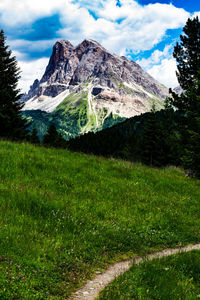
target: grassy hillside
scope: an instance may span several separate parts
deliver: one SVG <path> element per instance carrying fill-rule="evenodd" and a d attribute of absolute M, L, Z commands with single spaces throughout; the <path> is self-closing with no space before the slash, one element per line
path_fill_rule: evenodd
<path fill-rule="evenodd" d="M 107 115 L 107 109 L 101 110 L 99 109 L 97 113 L 93 108 L 89 108 L 88 92 L 83 91 L 76 94 L 72 93 L 51 113 L 49 113 L 39 110 L 22 111 L 22 115 L 30 121 L 33 121 L 37 128 L 40 138 L 46 133 L 47 129 L 52 122 L 60 133 L 64 136 L 66 140 L 76 137 L 81 134 L 89 131 L 93 131 L 100 130 L 104 128 L 110 127 L 124 120 L 125 119 L 111 113 Z"/>
<path fill-rule="evenodd" d="M 152 300 L 150 299 L 175 300 L 179 299 L 190 300 L 195 300 L 200 298 L 200 251 L 193 251 L 188 253 L 183 253 L 159 259 L 155 259 L 152 261 L 147 261 L 137 266 L 134 265 L 130 270 L 123 275 L 119 277 L 102 291 L 98 299 L 103 300 L 111 299 L 114 300 L 145 299 Z"/>
<path fill-rule="evenodd" d="M 200 242 L 200 203 L 199 199 L 200 189 L 200 180 L 187 178 L 181 170 L 172 168 L 160 170 L 146 167 L 138 164 L 74 153 L 63 150 L 48 149 L 27 144 L 21 144 L 6 142 L 0 142 L 0 288 L 0 299 L 24 298 L 29 299 L 59 299 L 65 299 L 71 292 L 75 288 L 97 271 L 106 267 L 108 263 L 130 256 L 145 253 L 164 248 L 191 243 Z"/>

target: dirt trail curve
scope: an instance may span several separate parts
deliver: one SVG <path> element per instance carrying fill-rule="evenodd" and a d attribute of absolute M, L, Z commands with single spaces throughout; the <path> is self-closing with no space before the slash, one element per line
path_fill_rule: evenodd
<path fill-rule="evenodd" d="M 189 245 L 185 247 L 183 247 L 172 249 L 166 249 L 161 251 L 146 255 L 145 257 L 137 257 L 134 259 L 130 259 L 125 261 L 117 262 L 109 267 L 106 271 L 102 273 L 97 275 L 93 280 L 89 280 L 83 287 L 72 295 L 69 299 L 72 300 L 93 300 L 98 296 L 100 291 L 104 289 L 108 284 L 121 274 L 122 274 L 126 271 L 131 267 L 134 262 L 134 264 L 138 264 L 141 262 L 147 260 L 145 259 L 151 260 L 155 258 L 160 258 L 183 252 L 187 252 L 193 250 L 200 250 L 200 244 L 195 244 L 197 245 Z"/>

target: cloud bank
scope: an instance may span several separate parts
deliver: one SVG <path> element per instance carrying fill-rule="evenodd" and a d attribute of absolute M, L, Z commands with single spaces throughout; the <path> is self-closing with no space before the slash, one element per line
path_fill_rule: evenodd
<path fill-rule="evenodd" d="M 175 29 L 183 27 L 190 14 L 182 8 L 178 8 L 171 4 L 164 4 L 156 3 L 143 6 L 132 0 L 121 0 L 120 5 L 114 0 L 87 0 L 37 0 L 33 1 L 27 0 L 0 0 L 0 25 L 5 29 L 11 49 L 15 51 L 20 66 L 22 70 L 22 79 L 20 84 L 23 90 L 27 90 L 28 85 L 34 78 L 41 77 L 41 70 L 46 62 L 51 52 L 51 48 L 57 39 L 65 39 L 70 40 L 75 46 L 86 38 L 91 38 L 96 40 L 110 51 L 120 55 L 130 55 L 134 58 L 134 54 L 152 49 L 165 38 L 166 31 L 170 29 Z M 148 58 L 140 59 L 141 66 L 162 83 L 168 86 L 173 86 L 177 84 L 174 73 L 175 67 L 175 63 L 166 48 L 162 51 L 156 49 Z"/>

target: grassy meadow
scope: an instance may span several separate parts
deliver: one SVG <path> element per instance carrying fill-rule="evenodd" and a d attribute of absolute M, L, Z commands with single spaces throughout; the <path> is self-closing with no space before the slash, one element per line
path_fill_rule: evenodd
<path fill-rule="evenodd" d="M 106 268 L 109 263 L 132 256 L 140 255 L 168 247 L 173 247 L 200 242 L 200 180 L 187 178 L 182 170 L 173 168 L 157 169 L 119 160 L 109 159 L 70 152 L 65 150 L 49 149 L 28 144 L 22 144 L 0 141 L 0 299 L 65 299 L 87 279 L 92 277 L 95 273 Z"/>
<path fill-rule="evenodd" d="M 59 104 L 53 112 L 49 113 L 39 110 L 26 110 L 21 112 L 23 117 L 30 121 L 34 122 L 41 140 L 44 134 L 46 134 L 48 127 L 53 123 L 57 129 L 63 136 L 67 140 L 73 137 L 75 138 L 81 134 L 90 131 L 95 131 L 109 127 L 110 127 L 126 119 L 125 118 L 109 113 L 107 108 L 98 109 L 96 112 L 93 107 L 89 107 L 88 92 L 83 91 L 76 94 L 72 92 L 64 101 Z M 30 128 L 32 131 L 32 124 Z"/>
<path fill-rule="evenodd" d="M 154 299 L 169 300 L 175 300 L 179 299 L 184 300 L 195 300 L 200 299 L 200 251 L 190 251 L 192 252 L 178 254 L 160 259 L 155 259 L 152 261 L 147 261 L 138 265 L 133 265 L 131 269 L 123 275 L 119 277 L 102 291 L 97 299 L 102 300 L 106 300 L 110 299 L 115 300 L 126 300 L 130 299 L 147 300 Z"/>

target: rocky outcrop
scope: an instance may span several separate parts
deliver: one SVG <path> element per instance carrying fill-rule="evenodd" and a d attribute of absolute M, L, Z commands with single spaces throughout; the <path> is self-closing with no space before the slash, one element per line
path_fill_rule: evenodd
<path fill-rule="evenodd" d="M 65 84 L 69 83 L 69 82 L 74 71 L 74 70 L 69 61 L 74 49 L 73 45 L 68 41 L 62 40 L 60 40 L 54 45 L 53 50 L 49 63 L 41 80 L 41 83 L 46 82 L 49 86 L 53 83 L 58 83 Z"/>
<path fill-rule="evenodd" d="M 29 100 L 31 98 L 38 94 L 39 94 L 38 91 L 39 83 L 40 83 L 38 79 L 36 79 L 33 84 L 34 85 L 30 86 L 30 89 L 28 93 L 25 93 L 21 99 L 24 103 L 25 102 Z"/>

